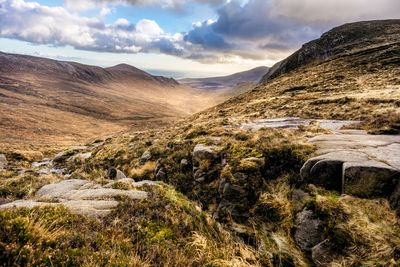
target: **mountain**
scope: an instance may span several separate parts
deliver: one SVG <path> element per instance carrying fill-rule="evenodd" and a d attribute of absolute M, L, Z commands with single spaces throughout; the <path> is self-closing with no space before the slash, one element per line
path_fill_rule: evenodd
<path fill-rule="evenodd" d="M 400 30 L 400 20 L 352 23 L 339 27 L 342 36 L 350 36 L 336 45 L 328 44 L 336 51 L 321 59 L 320 52 L 305 53 L 309 58 L 297 57 L 299 51 L 284 61 L 288 67 L 272 77 L 253 89 L 166 127 L 139 131 L 132 131 L 63 151 L 37 153 L 16 151 L 11 148 L 2 149 L 0 156 L 0 245 L 0 260 L 8 265 L 60 265 L 183 266 L 400 266 L 400 161 Z M 329 33 L 325 38 L 335 40 Z"/>
<path fill-rule="evenodd" d="M 216 100 L 202 91 L 183 86 L 173 79 L 151 75 L 132 66 L 122 64 L 108 68 L 103 68 L 75 63 L 22 55 L 0 53 L 0 108 L 1 112 L 0 121 L 1 128 L 0 139 L 9 142 L 34 142 L 44 143 L 81 141 L 98 135 L 107 136 L 131 128 L 137 128 L 162 125 L 214 104 Z"/>
<path fill-rule="evenodd" d="M 192 79 L 183 79 L 179 80 L 180 83 L 193 88 L 205 90 L 226 90 L 234 87 L 240 83 L 247 83 L 251 82 L 256 83 L 268 72 L 269 68 L 267 67 L 258 67 L 247 71 L 241 72 L 226 76 L 206 78 Z"/>
<path fill-rule="evenodd" d="M 376 46 L 376 50 L 383 46 L 389 46 L 397 41 L 398 24 L 398 20 L 384 20 L 382 21 L 371 21 L 352 23 L 346 24 L 335 28 L 325 33 L 319 38 L 303 45 L 301 49 L 282 61 L 275 64 L 263 78 L 260 82 L 261 85 L 278 76 L 315 61 L 322 61 L 333 56 L 340 54 L 346 54 L 347 51 L 365 50 L 368 45 L 372 50 Z"/>
<path fill-rule="evenodd" d="M 377 120 L 381 118 L 383 124 L 383 114 L 397 113 L 400 94 L 398 88 L 400 81 L 397 74 L 399 68 L 400 56 L 400 20 L 385 20 L 383 21 L 371 21 L 346 24 L 323 34 L 321 38 L 304 45 L 301 49 L 271 69 L 257 88 L 231 99 L 215 108 L 222 110 L 226 109 L 234 114 L 248 107 L 248 114 L 241 113 L 243 117 L 250 117 L 257 113 L 265 117 L 287 116 L 363 120 Z"/>

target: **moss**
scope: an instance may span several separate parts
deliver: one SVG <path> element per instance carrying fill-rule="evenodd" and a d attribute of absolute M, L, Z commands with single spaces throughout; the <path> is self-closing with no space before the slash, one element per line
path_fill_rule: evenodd
<path fill-rule="evenodd" d="M 252 157 L 260 158 L 263 156 L 257 148 L 239 143 L 240 144 L 233 143 L 229 143 L 231 144 L 227 144 L 227 148 L 226 150 L 230 157 L 230 160 L 232 164 L 236 161 L 240 161 L 240 160 L 245 158 Z"/>
<path fill-rule="evenodd" d="M 287 218 L 291 217 L 291 211 L 292 210 L 288 209 L 289 202 L 288 200 L 280 199 L 272 194 L 268 193 L 264 193 L 260 198 L 255 208 L 256 214 L 269 221 L 276 222 L 281 222 Z"/>
<path fill-rule="evenodd" d="M 86 217 L 70 214 L 65 208 L 59 207 L 39 207 L 31 210 L 25 209 L 20 209 L 15 212 L 5 211 L 0 211 L 0 251 L 0 261 L 9 265 L 80 265 L 85 263 L 98 252 L 111 249 L 110 246 L 103 247 L 95 241 L 99 234 L 104 239 L 110 240 L 105 233 L 101 233 L 101 228 L 98 222 L 85 218 Z M 111 255 L 107 252 L 97 256 L 97 260 L 106 262 Z"/>
<path fill-rule="evenodd" d="M 12 173 L 9 177 L 3 177 L 0 181 L 0 197 L 11 199 L 20 199 L 31 195 L 42 186 L 51 181 L 56 181 L 60 179 L 56 176 L 51 175 L 46 177 L 40 177 L 32 175 L 26 175 L 20 176 L 16 174 Z"/>
<path fill-rule="evenodd" d="M 329 238 L 333 243 L 337 250 L 341 251 L 348 247 L 352 246 L 354 244 L 354 240 L 349 229 L 343 227 L 344 223 L 348 221 L 349 215 L 345 212 L 343 204 L 339 201 L 339 197 L 335 194 L 326 197 L 318 195 L 314 196 L 306 203 L 306 207 L 314 212 L 314 213 L 322 222 L 322 227 L 325 235 L 325 238 Z"/>
<path fill-rule="evenodd" d="M 256 172 L 260 170 L 263 167 L 258 164 L 258 163 L 253 161 L 249 161 L 241 160 L 239 164 L 240 165 L 235 166 L 235 171 L 250 173 Z"/>
<path fill-rule="evenodd" d="M 185 138 L 186 139 L 192 139 L 197 137 L 206 135 L 208 134 L 207 131 L 202 128 L 193 128 L 189 130 L 188 130 L 186 135 Z"/>
<path fill-rule="evenodd" d="M 111 188 L 113 189 L 126 190 L 130 190 L 135 188 L 129 183 L 125 182 L 114 182 L 116 183 L 112 184 Z"/>

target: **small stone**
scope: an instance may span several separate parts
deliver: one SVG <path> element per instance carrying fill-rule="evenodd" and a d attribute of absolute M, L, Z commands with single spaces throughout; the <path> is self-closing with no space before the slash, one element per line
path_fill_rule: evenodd
<path fill-rule="evenodd" d="M 150 151 L 146 150 L 148 151 L 145 151 L 142 155 L 140 159 L 140 164 L 144 164 L 151 159 L 151 156 Z"/>
<path fill-rule="evenodd" d="M 208 160 L 214 160 L 218 157 L 218 153 L 214 150 L 216 148 L 211 146 L 206 146 L 202 144 L 198 144 L 194 147 L 193 154 L 193 158 L 195 161 Z"/>
<path fill-rule="evenodd" d="M 189 164 L 187 159 L 182 159 L 180 163 L 180 168 L 181 172 L 184 172 L 188 170 Z"/>
<path fill-rule="evenodd" d="M 206 177 L 206 173 L 203 171 L 199 169 L 197 169 L 194 174 L 194 177 L 195 181 L 200 182 L 204 182 L 206 178 L 205 175 Z"/>
<path fill-rule="evenodd" d="M 160 181 L 164 181 L 167 177 L 167 175 L 165 170 L 162 166 L 157 172 L 155 176 L 156 180 Z"/>
<path fill-rule="evenodd" d="M 309 210 L 304 210 L 297 214 L 296 223 L 296 230 L 294 236 L 295 241 L 302 251 L 310 251 L 314 246 L 322 241 L 322 234 L 321 223 L 320 219 L 314 217 L 313 211 Z"/>
<path fill-rule="evenodd" d="M 308 200 L 311 198 L 310 195 L 302 190 L 298 189 L 294 189 L 292 192 L 292 199 L 294 206 L 295 211 L 301 211 Z"/>
<path fill-rule="evenodd" d="M 265 165 L 265 158 L 261 158 L 252 157 L 248 158 L 245 158 L 244 161 L 248 161 L 257 163 L 260 167 L 266 166 Z"/>
<path fill-rule="evenodd" d="M 4 154 L 0 154 L 0 169 L 2 169 L 6 168 L 6 167 L 8 164 L 8 162 Z"/>
<path fill-rule="evenodd" d="M 121 171 L 120 170 L 115 168 L 112 168 L 108 170 L 107 175 L 109 178 L 110 179 L 120 180 L 121 179 L 126 178 L 125 174 Z"/>

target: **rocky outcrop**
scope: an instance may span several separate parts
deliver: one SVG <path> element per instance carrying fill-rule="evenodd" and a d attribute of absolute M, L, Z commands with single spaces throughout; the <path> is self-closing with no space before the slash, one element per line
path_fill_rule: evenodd
<path fill-rule="evenodd" d="M 6 167 L 8 164 L 8 162 L 5 155 L 4 154 L 0 154 L 0 170 L 6 168 Z"/>
<path fill-rule="evenodd" d="M 239 221 L 246 219 L 250 216 L 249 212 L 249 208 L 253 206 L 258 198 L 260 189 L 263 183 L 262 169 L 264 168 L 265 163 L 265 159 L 252 157 L 243 159 L 242 162 L 238 168 L 234 168 L 227 164 L 222 171 L 219 180 L 218 191 L 220 199 L 216 213 L 214 215 L 215 218 L 222 220 L 227 217 L 231 217 Z"/>
<path fill-rule="evenodd" d="M 387 37 L 386 42 L 388 43 L 392 41 L 396 42 L 396 35 L 392 34 L 399 30 L 400 26 L 399 20 L 385 20 L 383 21 L 369 21 L 346 24 L 335 28 L 325 33 L 319 38 L 303 45 L 301 49 L 300 49 L 290 56 L 274 65 L 269 71 L 261 80 L 258 84 L 264 84 L 276 77 L 316 61 L 320 61 L 330 57 L 355 51 L 359 52 L 369 46 L 373 48 L 383 43 L 379 33 L 384 32 Z"/>
<path fill-rule="evenodd" d="M 144 165 L 142 164 L 144 164 L 151 159 L 151 155 L 150 151 L 146 150 L 148 151 L 145 151 L 142 155 L 140 159 L 140 164 Z"/>
<path fill-rule="evenodd" d="M 367 198 L 376 197 L 389 197 L 400 180 L 400 171 L 385 163 L 372 159 L 364 153 L 353 151 L 338 151 L 325 154 L 308 160 L 301 169 L 301 176 L 304 182 L 314 184 L 330 190 L 335 190 L 339 192 Z"/>
<path fill-rule="evenodd" d="M 213 180 L 213 179 L 217 178 L 221 168 L 219 165 L 219 161 L 220 157 L 217 151 L 215 151 L 216 147 L 210 146 L 206 146 L 202 144 L 199 144 L 194 147 L 192 160 L 193 164 L 193 175 L 196 182 L 201 183 L 207 181 Z"/>
<path fill-rule="evenodd" d="M 216 147 L 210 146 L 206 146 L 202 144 L 198 144 L 194 147 L 193 154 L 193 161 L 198 162 L 202 160 L 214 160 L 218 158 L 218 153 L 215 151 Z"/>
<path fill-rule="evenodd" d="M 125 190 L 111 189 L 110 186 L 105 187 L 85 180 L 72 179 L 53 184 L 49 184 L 44 186 L 36 192 L 35 197 L 29 200 L 19 200 L 6 204 L 0 205 L 0 209 L 6 209 L 24 207 L 31 208 L 35 206 L 51 205 L 49 206 L 63 205 L 77 213 L 93 217 L 99 217 L 107 214 L 118 205 L 117 199 L 122 196 L 138 200 L 144 199 L 148 197 L 148 192 L 137 190 Z"/>
<path fill-rule="evenodd" d="M 157 181 L 165 181 L 167 178 L 167 173 L 165 167 L 159 162 L 157 162 L 155 168 L 155 177 Z"/>
<path fill-rule="evenodd" d="M 107 177 L 108 175 L 109 179 L 113 179 L 118 180 L 126 178 L 125 174 L 120 170 L 115 168 L 112 168 L 107 171 Z"/>
<path fill-rule="evenodd" d="M 301 250 L 306 251 L 311 251 L 313 247 L 322 241 L 322 235 L 323 233 L 321 225 L 321 220 L 315 217 L 313 211 L 309 210 L 304 210 L 297 214 L 296 223 L 296 228 L 294 238 L 297 244 Z"/>
<path fill-rule="evenodd" d="M 65 151 L 60 152 L 53 158 L 53 162 L 57 163 L 60 162 L 64 161 L 67 158 L 72 156 L 76 154 L 80 151 L 88 149 L 88 147 L 86 146 L 74 146 L 76 147 L 71 147 L 71 148 Z"/>
<path fill-rule="evenodd" d="M 383 135 L 377 136 L 362 134 L 337 134 L 318 136 L 309 140 L 318 147 L 317 153 L 322 155 L 310 159 L 305 163 L 301 170 L 301 177 L 303 182 L 310 183 L 323 187 L 330 190 L 335 190 L 339 192 L 365 198 L 382 197 L 388 198 L 394 208 L 399 208 L 399 195 L 397 188 L 400 188 L 400 136 L 387 136 Z"/>
<path fill-rule="evenodd" d="M 281 118 L 253 120 L 239 125 L 239 127 L 245 130 L 249 130 L 256 131 L 260 130 L 262 128 L 285 129 L 296 129 L 302 125 L 308 125 L 313 122 L 317 123 L 322 128 L 334 131 L 340 130 L 344 126 L 352 124 L 357 123 L 357 121 L 343 121 L 337 120 L 307 119 L 296 117 L 281 117 Z"/>

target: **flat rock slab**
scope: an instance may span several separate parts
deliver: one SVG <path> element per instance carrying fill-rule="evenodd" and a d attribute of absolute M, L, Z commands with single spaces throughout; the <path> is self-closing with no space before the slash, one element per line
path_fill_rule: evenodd
<path fill-rule="evenodd" d="M 297 128 L 301 125 L 308 125 L 312 122 L 318 122 L 320 127 L 331 130 L 336 131 L 340 130 L 344 126 L 356 123 L 359 121 L 350 121 L 328 120 L 323 120 L 305 119 L 297 117 L 281 117 L 283 118 L 265 119 L 256 120 L 239 125 L 240 128 L 247 130 L 257 131 L 262 128 L 285 129 L 290 129 Z"/>
<path fill-rule="evenodd" d="M 25 207 L 28 208 L 33 208 L 37 206 L 57 206 L 62 205 L 68 208 L 73 212 L 91 217 L 95 217 L 96 218 L 104 216 L 111 212 L 113 208 L 114 208 L 118 205 L 118 201 L 112 200 L 76 200 L 66 201 L 59 203 L 44 202 L 33 200 L 18 200 L 13 202 L 5 204 L 0 206 L 0 209 L 9 209 Z"/>
<path fill-rule="evenodd" d="M 100 185 L 84 180 L 76 179 L 72 179 L 53 184 L 49 184 L 44 186 L 36 192 L 34 199 L 26 200 L 19 200 L 9 203 L 0 206 L 0 209 L 4 209 L 24 207 L 32 208 L 36 206 L 47 205 L 53 206 L 58 205 L 63 205 L 69 208 L 74 212 L 93 217 L 97 217 L 105 215 L 118 205 L 117 197 L 125 196 L 132 199 L 141 200 L 148 197 L 148 192 L 137 190 L 122 190 L 107 188 Z"/>
<path fill-rule="evenodd" d="M 308 140 L 317 146 L 317 154 L 324 154 L 337 151 L 355 151 L 362 152 L 372 159 L 385 162 L 392 167 L 400 170 L 400 136 L 396 135 L 371 135 L 365 134 L 361 135 L 345 134 L 333 134 L 329 135 L 323 135 L 314 137 Z"/>
<path fill-rule="evenodd" d="M 347 134 L 341 133 L 317 136 L 308 140 L 316 145 L 319 156 L 309 159 L 304 165 L 301 170 L 301 177 L 305 182 L 310 183 L 343 193 L 369 198 L 374 197 L 385 197 L 389 199 L 398 199 L 392 195 L 400 182 L 400 136 L 389 135 Z"/>

